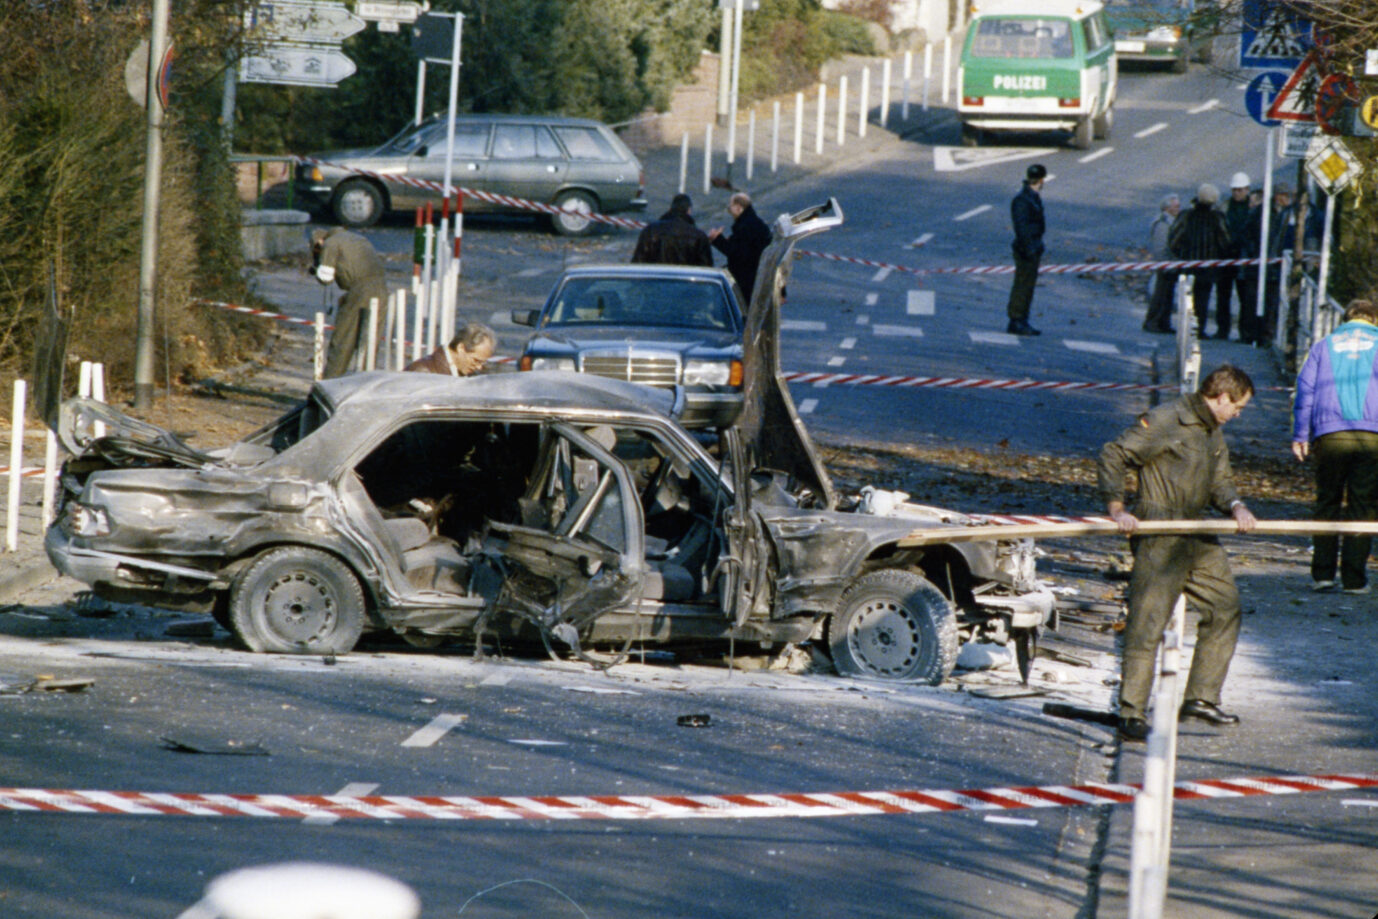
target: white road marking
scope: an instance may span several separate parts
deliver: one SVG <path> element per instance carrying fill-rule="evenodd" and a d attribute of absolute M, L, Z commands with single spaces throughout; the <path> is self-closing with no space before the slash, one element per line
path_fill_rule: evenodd
<path fill-rule="evenodd" d="M 1108 155 L 1114 151 L 1114 147 L 1104 147 L 1096 151 L 1078 159 L 1078 163 L 1088 163 Z"/>
<path fill-rule="evenodd" d="M 885 337 L 923 337 L 923 332 L 921 328 L 914 326 L 888 325 L 884 324 L 877 324 L 871 327 L 875 335 Z"/>
<path fill-rule="evenodd" d="M 846 337 L 839 343 L 839 348 L 843 350 L 850 350 L 854 348 L 857 342 L 856 337 Z"/>
<path fill-rule="evenodd" d="M 1167 122 L 1158 122 L 1134 134 L 1133 137 L 1137 139 L 1142 139 L 1165 129 L 1169 126 Z"/>
<path fill-rule="evenodd" d="M 827 361 L 827 366 L 832 367 L 840 367 L 845 364 L 846 358 L 841 356 L 834 356 Z"/>
<path fill-rule="evenodd" d="M 1378 798 L 1373 799 L 1343 799 L 1341 802 L 1342 806 L 1367 807 L 1378 808 Z"/>
<path fill-rule="evenodd" d="M 1045 185 L 1057 179 L 1057 175 L 1052 173 L 1048 173 L 1045 177 L 1044 181 Z"/>
<path fill-rule="evenodd" d="M 881 267 L 875 274 L 872 279 L 872 283 L 880 283 L 885 281 L 891 273 L 892 269 L 888 267 Z"/>
<path fill-rule="evenodd" d="M 927 232 L 922 234 L 911 242 L 908 246 L 910 248 L 919 248 L 925 245 L 934 237 L 934 233 L 930 232 Z"/>
<path fill-rule="evenodd" d="M 1055 151 L 1048 148 L 976 148 L 937 146 L 933 148 L 934 169 L 938 172 L 963 171 L 1003 163 L 1046 155 Z"/>
<path fill-rule="evenodd" d="M 542 267 L 534 267 L 521 270 L 516 273 L 516 276 L 525 278 L 538 276 L 547 272 L 549 269 Z"/>
<path fill-rule="evenodd" d="M 935 294 L 933 290 L 915 289 L 910 289 L 907 294 L 906 314 L 910 315 L 923 316 L 935 316 Z"/>
<path fill-rule="evenodd" d="M 856 325 L 864 326 L 870 324 L 870 316 L 867 314 L 858 314 L 856 318 Z"/>
<path fill-rule="evenodd" d="M 867 307 L 874 306 L 878 301 L 879 295 L 875 292 L 870 292 L 865 295 L 864 303 Z"/>
<path fill-rule="evenodd" d="M 1064 345 L 1071 350 L 1102 354 L 1120 354 L 1119 348 L 1114 344 L 1107 342 L 1076 340 L 1064 340 Z"/>
<path fill-rule="evenodd" d="M 1017 826 L 1039 826 L 1039 821 L 1034 819 L 1024 818 L 1010 817 L 999 815 L 986 815 L 983 821 L 992 823 Z"/>
<path fill-rule="evenodd" d="M 452 729 L 467 720 L 468 714 L 443 714 L 436 717 L 428 724 L 414 733 L 400 744 L 404 747 L 427 747 L 433 745 Z"/>
<path fill-rule="evenodd" d="M 818 404 L 818 399 L 809 398 L 803 400 L 799 403 L 798 410 L 800 414 L 808 414 L 814 411 Z"/>
<path fill-rule="evenodd" d="M 805 331 L 820 332 L 827 331 L 827 323 L 822 321 L 802 320 L 782 320 L 780 323 L 780 328 L 785 331 Z"/>
<path fill-rule="evenodd" d="M 513 674 L 506 672 L 498 672 L 489 675 L 479 682 L 481 686 L 504 686 L 509 684 L 513 678 Z"/>
<path fill-rule="evenodd" d="M 568 744 L 562 741 L 555 741 L 540 739 L 514 739 L 507 741 L 511 744 L 537 747 L 542 746 L 563 746 Z"/>
<path fill-rule="evenodd" d="M 1010 333 L 981 331 L 969 331 L 968 334 L 973 343 L 1003 345 L 1019 345 L 1019 337 Z"/>
<path fill-rule="evenodd" d="M 490 315 L 489 322 L 489 326 L 513 326 L 514 324 L 511 320 L 510 311 L 495 311 Z"/>
<path fill-rule="evenodd" d="M 964 221 L 983 213 L 992 209 L 992 205 L 988 204 L 983 204 L 952 218 L 954 222 Z"/>
<path fill-rule="evenodd" d="M 379 787 L 379 783 L 348 783 L 335 794 L 340 796 L 357 797 L 369 795 Z M 330 814 L 323 814 L 304 818 L 303 824 L 316 826 L 325 825 L 331 825 L 339 821 L 339 816 Z"/>
<path fill-rule="evenodd" d="M 1187 114 L 1199 114 L 1210 110 L 1216 107 L 1220 104 L 1218 99 L 1213 98 L 1201 104 L 1187 110 Z"/>

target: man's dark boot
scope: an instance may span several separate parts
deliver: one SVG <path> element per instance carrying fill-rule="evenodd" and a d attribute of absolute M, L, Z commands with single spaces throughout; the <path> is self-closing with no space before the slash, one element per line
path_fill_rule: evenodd
<path fill-rule="evenodd" d="M 1027 320 L 1017 319 L 1011 319 L 1007 328 L 1007 333 L 1022 336 L 1036 336 L 1041 334 L 1041 331 L 1036 329 L 1029 324 Z"/>
<path fill-rule="evenodd" d="M 1182 705 L 1179 715 L 1179 720 L 1185 720 L 1193 718 L 1219 726 L 1237 725 L 1240 721 L 1239 716 L 1224 711 L 1214 704 L 1203 700 L 1187 700 Z"/>

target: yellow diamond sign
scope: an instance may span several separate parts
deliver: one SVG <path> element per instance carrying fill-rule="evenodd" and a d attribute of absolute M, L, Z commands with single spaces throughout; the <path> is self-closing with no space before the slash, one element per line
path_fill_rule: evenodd
<path fill-rule="evenodd" d="M 1309 149 L 1305 164 L 1308 171 L 1329 195 L 1337 194 L 1353 182 L 1363 171 L 1361 164 L 1340 138 L 1318 135 Z"/>

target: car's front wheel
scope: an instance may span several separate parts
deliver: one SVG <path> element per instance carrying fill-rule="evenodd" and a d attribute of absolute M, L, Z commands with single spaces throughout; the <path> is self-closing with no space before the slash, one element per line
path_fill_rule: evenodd
<path fill-rule="evenodd" d="M 371 226 L 379 220 L 384 208 L 384 199 L 381 191 L 371 183 L 362 179 L 352 179 L 341 184 L 337 189 L 331 201 L 332 212 L 339 223 L 347 227 L 354 228 Z"/>
<path fill-rule="evenodd" d="M 264 552 L 239 574 L 231 589 L 229 615 L 234 632 L 249 650 L 272 653 L 345 654 L 353 648 L 363 631 L 365 611 L 364 595 L 358 580 L 344 563 L 328 553 L 302 546 L 284 546 Z"/>
<path fill-rule="evenodd" d="M 586 193 L 578 191 L 567 191 L 558 196 L 554 203 L 556 207 L 561 209 L 562 213 L 551 215 L 551 222 L 554 229 L 558 234 L 566 236 L 583 236 L 592 232 L 594 221 L 585 215 L 597 213 L 597 204 L 591 196 Z"/>
<path fill-rule="evenodd" d="M 956 662 L 958 647 L 956 615 L 950 603 L 934 585 L 915 572 L 897 569 L 878 569 L 856 579 L 843 594 L 837 611 L 830 619 L 826 635 L 834 664 L 840 675 L 938 684 L 950 674 Z"/>

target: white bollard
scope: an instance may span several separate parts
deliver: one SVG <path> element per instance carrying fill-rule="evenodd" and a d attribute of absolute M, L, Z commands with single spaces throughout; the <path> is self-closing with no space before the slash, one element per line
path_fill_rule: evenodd
<path fill-rule="evenodd" d="M 858 138 L 865 138 L 869 119 L 869 104 L 870 70 L 868 66 L 863 68 L 861 82 L 858 115 Z"/>
<path fill-rule="evenodd" d="M 804 96 L 802 92 L 795 92 L 795 114 L 793 148 L 793 162 L 796 166 L 801 163 L 804 111 Z"/>
<path fill-rule="evenodd" d="M 313 380 L 320 380 L 323 374 L 325 349 L 325 313 L 318 310 L 315 314 L 313 345 Z"/>
<path fill-rule="evenodd" d="M 93 362 L 91 369 L 91 399 L 102 403 L 106 403 L 106 393 L 104 371 L 104 365 L 100 362 Z M 106 433 L 106 425 L 98 420 L 93 426 L 93 433 L 96 438 L 104 437 Z"/>
<path fill-rule="evenodd" d="M 92 363 L 89 361 L 81 361 L 79 369 L 78 396 L 84 399 L 89 399 L 91 396 Z"/>
<path fill-rule="evenodd" d="M 951 48 L 952 46 L 951 35 L 944 36 L 943 49 L 942 93 L 941 98 L 944 105 L 948 105 L 950 96 L 951 60 Z"/>
<path fill-rule="evenodd" d="M 710 121 L 705 127 L 704 153 L 703 160 L 703 194 L 708 194 L 711 189 L 711 178 L 713 142 L 713 125 Z"/>
<path fill-rule="evenodd" d="M 392 354 L 391 369 L 401 371 L 407 362 L 405 353 L 406 343 L 407 292 L 400 289 L 397 293 L 397 319 L 394 331 L 395 339 Z"/>
<path fill-rule="evenodd" d="M 824 147 L 825 117 L 827 94 L 827 85 L 820 82 L 818 92 L 817 126 L 815 151 L 817 155 L 822 155 Z"/>
<path fill-rule="evenodd" d="M 388 296 L 384 319 L 384 323 L 379 345 L 379 365 L 384 369 L 391 369 L 391 345 L 394 335 L 394 325 L 396 321 L 396 299 L 401 290 L 393 290 Z"/>
<path fill-rule="evenodd" d="M 726 161 L 730 175 L 730 168 L 735 162 L 736 130 L 737 111 L 734 109 L 728 120 L 728 132 L 726 140 Z"/>
<path fill-rule="evenodd" d="M 745 175 L 748 182 L 752 179 L 754 168 L 754 142 L 756 130 L 756 113 L 754 107 L 749 111 L 748 126 L 748 132 L 745 158 L 746 156 L 746 168 Z"/>
<path fill-rule="evenodd" d="M 922 109 L 925 112 L 929 110 L 929 101 L 932 72 L 933 44 L 929 43 L 924 46 Z"/>
<path fill-rule="evenodd" d="M 845 126 L 847 105 L 848 79 L 844 73 L 839 79 L 838 111 L 836 139 L 837 146 L 842 147 L 845 143 Z"/>
<path fill-rule="evenodd" d="M 53 521 L 56 494 L 55 490 L 58 452 L 56 434 L 50 429 L 46 432 L 41 521 L 44 531 Z"/>
<path fill-rule="evenodd" d="M 907 50 L 904 55 L 904 62 L 902 72 L 902 88 L 901 119 L 907 121 L 909 117 L 909 107 L 912 75 L 913 71 L 913 55 L 912 50 Z"/>
<path fill-rule="evenodd" d="M 882 69 L 881 101 L 879 115 L 879 122 L 882 127 L 887 126 L 890 95 L 892 68 L 892 60 L 888 57 L 883 60 Z"/>
<path fill-rule="evenodd" d="M 778 167 L 779 145 L 781 121 L 781 105 L 779 100 L 774 100 L 772 111 L 772 139 L 770 165 L 771 172 L 775 173 Z"/>
<path fill-rule="evenodd" d="M 428 306 L 428 289 L 422 286 L 418 292 L 413 317 L 413 325 L 411 358 L 414 362 L 423 355 L 423 347 L 426 321 L 425 316 Z"/>
<path fill-rule="evenodd" d="M 367 314 L 367 324 L 366 328 L 367 342 L 364 354 L 364 370 L 369 371 L 376 370 L 378 318 L 380 310 L 380 305 L 377 298 L 371 298 L 368 305 Z"/>
<path fill-rule="evenodd" d="M 6 525 L 6 550 L 12 552 L 17 551 L 19 513 L 22 478 L 23 447 L 26 395 L 26 381 L 21 378 L 14 381 L 10 455 Z"/>
<path fill-rule="evenodd" d="M 680 167 L 678 187 L 678 192 L 682 194 L 685 193 L 686 188 L 689 148 L 689 134 L 686 130 L 682 136 L 680 156 Z"/>

